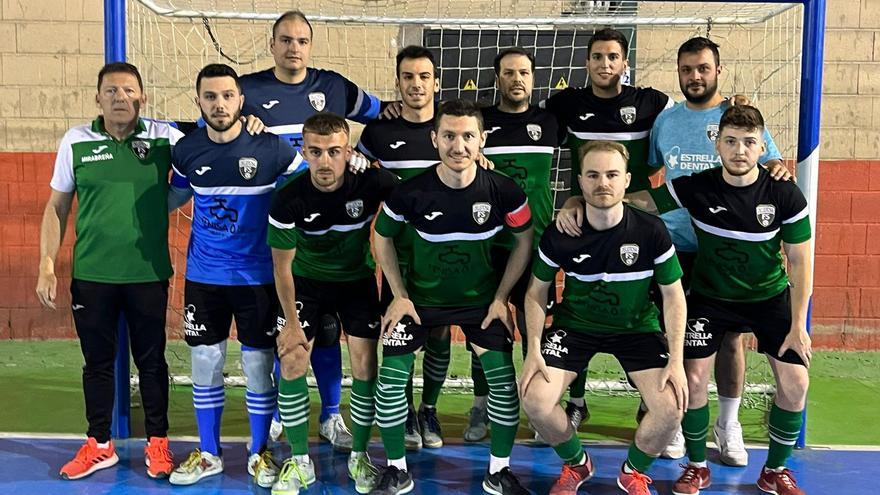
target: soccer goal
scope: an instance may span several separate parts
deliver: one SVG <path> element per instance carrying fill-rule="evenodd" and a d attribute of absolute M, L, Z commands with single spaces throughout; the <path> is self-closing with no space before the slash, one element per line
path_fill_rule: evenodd
<path fill-rule="evenodd" d="M 585 67 L 587 40 L 598 27 L 614 26 L 631 38 L 627 84 L 654 87 L 681 101 L 675 69 L 677 47 L 690 36 L 706 36 L 721 45 L 722 74 L 719 87 L 724 95 L 745 94 L 761 109 L 785 161 L 797 169 L 798 182 L 810 201 L 814 232 L 818 159 L 818 137 L 825 0 L 794 2 L 705 2 L 548 0 L 442 1 L 415 0 L 397 1 L 356 0 L 295 2 L 272 0 L 107 0 L 108 51 L 139 66 L 150 98 L 149 117 L 190 122 L 199 116 L 193 100 L 195 75 L 206 63 L 229 63 L 241 74 L 269 68 L 274 64 L 268 49 L 272 23 L 284 10 L 301 9 L 314 25 L 312 66 L 335 70 L 384 100 L 397 99 L 394 88 L 395 54 L 408 44 L 422 44 L 434 52 L 440 70 L 441 98 L 463 97 L 490 103 L 496 99 L 492 61 L 499 49 L 516 45 L 535 51 L 536 77 L 533 103 L 567 87 L 588 84 Z M 189 218 L 182 212 L 172 222 L 172 254 L 176 268 L 168 321 L 170 334 L 182 335 L 182 288 Z M 749 360 L 747 394 L 753 407 L 769 407 L 773 379 L 763 359 Z M 631 393 L 620 369 L 610 362 L 592 367 L 588 389 L 600 393 Z M 567 151 L 559 151 L 552 178 L 557 208 L 568 197 L 570 161 Z M 182 375 L 188 375 L 188 357 L 169 364 Z M 452 378 L 450 385 L 469 387 L 468 377 Z"/>

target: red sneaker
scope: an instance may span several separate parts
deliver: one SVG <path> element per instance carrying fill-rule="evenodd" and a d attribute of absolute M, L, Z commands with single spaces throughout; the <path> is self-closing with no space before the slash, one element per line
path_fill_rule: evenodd
<path fill-rule="evenodd" d="M 152 478 L 164 478 L 168 477 L 174 468 L 173 461 L 173 455 L 169 448 L 169 441 L 167 437 L 150 437 L 144 449 L 145 461 L 147 468 L 147 474 Z"/>
<path fill-rule="evenodd" d="M 111 440 L 106 448 L 99 448 L 95 438 L 89 437 L 87 441 L 79 450 L 74 458 L 63 466 L 60 471 L 60 475 L 63 479 L 72 480 L 79 479 L 87 476 L 98 470 L 108 468 L 116 464 L 119 460 Z"/>
<path fill-rule="evenodd" d="M 649 485 L 654 482 L 652 479 L 636 470 L 634 470 L 630 473 L 625 473 L 622 469 L 618 476 L 617 481 L 618 487 L 626 493 L 630 495 L 652 495 L 649 489 Z"/>
<path fill-rule="evenodd" d="M 708 467 L 699 467 L 688 464 L 681 464 L 684 471 L 674 484 L 672 491 L 674 495 L 698 495 L 701 489 L 709 488 L 711 481 L 710 471 Z"/>
<path fill-rule="evenodd" d="M 593 476 L 594 470 L 590 456 L 585 453 L 586 457 L 585 463 L 581 465 L 575 466 L 564 464 L 560 476 L 549 491 L 549 495 L 575 495 L 579 487 Z"/>
<path fill-rule="evenodd" d="M 789 469 L 783 468 L 778 471 L 769 469 L 764 467 L 757 482 L 758 488 L 763 492 L 775 495 L 806 495 L 805 492 L 798 488 L 795 478 Z"/>

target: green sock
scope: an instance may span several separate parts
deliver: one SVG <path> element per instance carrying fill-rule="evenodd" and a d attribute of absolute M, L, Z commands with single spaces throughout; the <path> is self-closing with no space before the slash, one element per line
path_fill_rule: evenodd
<path fill-rule="evenodd" d="M 650 467 L 656 458 L 645 453 L 636 446 L 635 441 L 630 445 L 626 462 L 630 468 L 637 470 L 641 473 L 645 473 Z"/>
<path fill-rule="evenodd" d="M 375 417 L 375 390 L 376 378 L 369 380 L 365 380 L 353 379 L 352 383 L 350 401 L 350 411 L 352 426 L 352 434 L 353 438 L 352 451 L 357 452 L 366 452 L 367 447 L 371 436 L 371 430 Z"/>
<path fill-rule="evenodd" d="M 489 388 L 480 360 L 473 351 L 471 354 L 471 374 L 474 388 L 473 395 L 479 397 L 486 397 L 489 393 Z"/>
<path fill-rule="evenodd" d="M 569 399 L 582 399 L 585 395 L 585 390 L 588 371 L 585 369 L 577 375 L 577 376 L 572 382 L 569 387 Z"/>
<path fill-rule="evenodd" d="M 450 360 L 450 347 L 451 337 L 440 339 L 429 337 L 425 346 L 425 354 L 423 364 L 423 379 L 424 381 L 422 399 L 422 404 L 436 406 L 446 378 Z"/>
<path fill-rule="evenodd" d="M 802 411 L 795 412 L 783 410 L 774 403 L 770 412 L 768 424 L 769 428 L 769 447 L 767 459 L 765 466 L 771 469 L 777 469 L 785 466 L 786 461 L 790 457 L 800 432 L 803 422 L 803 418 Z"/>
<path fill-rule="evenodd" d="M 376 419 L 388 459 L 399 459 L 405 457 L 405 425 L 408 409 L 405 394 L 406 383 L 415 358 L 413 353 L 384 357 L 379 372 L 376 388 L 375 402 L 376 406 Z"/>
<path fill-rule="evenodd" d="M 484 370 L 489 389 L 488 404 L 488 413 L 491 431 L 491 440 L 490 453 L 496 457 L 510 457 L 519 423 L 519 403 L 517 391 L 515 374 L 511 352 L 488 351 L 479 356 Z"/>
<path fill-rule="evenodd" d="M 682 422 L 682 429 L 689 460 L 693 462 L 702 462 L 706 460 L 706 439 L 709 426 L 709 406 L 707 404 L 702 407 L 697 409 L 688 409 L 685 413 Z"/>
<path fill-rule="evenodd" d="M 308 455 L 308 436 L 310 405 L 306 376 L 291 380 L 287 380 L 282 377 L 279 382 L 278 397 L 277 402 L 284 430 L 291 448 L 292 455 Z"/>
<path fill-rule="evenodd" d="M 573 431 L 571 436 L 568 440 L 553 447 L 554 450 L 564 463 L 571 465 L 577 465 L 584 459 L 584 450 L 576 431 Z"/>

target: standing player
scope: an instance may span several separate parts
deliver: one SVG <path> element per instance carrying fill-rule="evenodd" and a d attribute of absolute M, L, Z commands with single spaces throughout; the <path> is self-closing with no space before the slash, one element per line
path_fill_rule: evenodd
<path fill-rule="evenodd" d="M 57 284 L 55 262 L 75 195 L 78 201 L 71 287 L 73 318 L 84 358 L 83 383 L 89 439 L 59 472 L 63 479 L 78 479 L 119 462 L 110 435 L 114 393 L 114 364 L 116 357 L 118 320 L 123 314 L 128 324 L 132 356 L 138 369 L 148 442 L 144 452 L 149 477 L 167 477 L 173 467 L 167 436 L 168 369 L 164 354 L 166 340 L 165 329 L 168 283 L 172 270 L 168 249 L 167 178 L 171 165 L 171 149 L 183 134 L 166 124 L 140 118 L 141 107 L 147 103 L 140 75 L 135 66 L 119 62 L 105 65 L 98 74 L 96 102 L 103 113 L 90 124 L 70 128 L 61 141 L 50 186 L 51 190 L 41 225 L 41 256 L 36 291 L 42 305 L 56 309 Z"/>
<path fill-rule="evenodd" d="M 673 486 L 673 494 L 695 495 L 712 483 L 706 459 L 706 437 L 709 424 L 708 379 L 713 359 L 726 333 L 751 329 L 757 338 L 759 351 L 766 355 L 775 377 L 777 393 L 769 415 L 770 448 L 757 484 L 762 491 L 778 495 L 803 495 L 791 473 L 785 466 L 799 434 L 809 381 L 808 372 L 811 356 L 811 342 L 806 330 L 806 318 L 812 274 L 809 241 L 811 235 L 807 202 L 793 182 L 774 180 L 766 170 L 757 166 L 760 156 L 766 152 L 763 117 L 755 107 L 737 105 L 726 110 L 720 120 L 715 146 L 723 165 L 691 176 L 679 176 L 658 189 L 633 195 L 633 202 L 650 210 L 669 211 L 679 208 L 687 208 L 695 228 L 698 248 L 688 303 L 688 326 L 685 338 L 685 363 L 691 400 L 682 422 L 689 461 L 683 473 Z M 779 246 L 784 249 L 790 268 L 787 274 Z"/>
<path fill-rule="evenodd" d="M 438 153 L 431 140 L 435 108 L 434 95 L 440 90 L 434 58 L 430 51 L 420 46 L 407 46 L 398 53 L 396 59 L 397 65 L 395 82 L 401 96 L 402 104 L 400 117 L 390 119 L 374 120 L 366 124 L 357 147 L 366 157 L 405 180 L 422 173 L 438 162 Z M 437 414 L 436 407 L 448 369 L 450 357 L 450 332 L 447 326 L 432 328 L 425 345 L 425 357 L 423 363 L 423 377 L 424 383 L 421 404 L 417 415 L 413 405 L 412 377 L 407 385 L 407 400 L 409 404 L 406 425 L 405 441 L 407 450 L 417 450 L 423 446 L 436 449 L 443 445 L 442 430 Z M 398 260 L 401 273 L 405 276 L 411 264 L 407 257 L 412 241 L 406 232 L 395 240 L 399 255 Z"/>
<path fill-rule="evenodd" d="M 302 12 L 294 10 L 283 13 L 273 24 L 270 48 L 275 64 L 273 68 L 242 76 L 241 83 L 245 97 L 244 114 L 258 116 L 267 126 L 267 130 L 285 138 L 297 149 L 301 146 L 303 122 L 310 116 L 320 112 L 330 112 L 363 123 L 378 117 L 380 106 L 379 99 L 367 93 L 338 73 L 309 67 L 313 33 L 311 24 Z M 311 359 L 322 403 L 319 435 L 341 450 L 350 450 L 352 438 L 339 412 L 342 373 L 338 326 L 331 316 L 327 329 L 317 333 Z M 354 154 L 352 160 L 366 161 Z"/>
<path fill-rule="evenodd" d="M 682 360 L 685 319 L 685 299 L 680 280 L 682 274 L 669 234 L 659 219 L 625 205 L 622 201 L 631 178 L 627 170 L 628 151 L 618 142 L 594 141 L 584 146 L 579 179 L 586 204 L 586 220 L 581 237 L 572 237 L 553 229 L 547 230 L 542 238 L 526 300 L 526 315 L 530 348 L 539 351 L 527 353 L 520 382 L 523 406 L 531 422 L 565 462 L 561 476 L 549 491 L 555 495 L 574 495 L 580 485 L 589 479 L 594 471 L 591 459 L 585 452 L 559 401 L 569 384 L 597 353 L 604 352 L 615 356 L 649 407 L 639 426 L 617 479 L 618 486 L 628 494 L 648 495 L 651 479 L 644 474 L 673 436 L 687 403 L 687 387 Z M 565 274 L 565 287 L 562 302 L 556 309 L 552 328 L 544 329 L 546 294 L 561 269 Z M 663 301 L 666 336 L 661 332 L 657 309 L 648 294 L 653 279 L 659 286 Z"/>
<path fill-rule="evenodd" d="M 320 315 L 326 312 L 339 314 L 346 334 L 353 378 L 351 400 L 353 443 L 349 461 L 349 473 L 359 493 L 368 493 L 375 484 L 377 471 L 366 453 L 375 414 L 374 391 L 377 369 L 377 344 L 381 311 L 375 275 L 375 264 L 370 253 L 370 226 L 377 210 L 400 180 L 388 171 L 373 168 L 357 175 L 345 169 L 350 153 L 348 123 L 341 117 L 326 112 L 307 118 L 303 128 L 303 148 L 310 172 L 294 179 L 276 194 L 270 210 L 268 243 L 272 248 L 276 285 L 283 312 L 279 320 L 280 332 L 277 338 L 281 367 L 278 404 L 292 452 L 272 490 L 273 495 L 294 494 L 315 481 L 314 465 L 308 455 L 309 394 L 306 382 L 306 373 Z"/>
<path fill-rule="evenodd" d="M 483 170 L 476 161 L 485 139 L 480 111 L 474 103 L 455 99 L 439 106 L 432 138 L 442 162 L 399 186 L 383 208 L 376 223 L 376 254 L 394 295 L 383 319 L 383 359 L 378 378 L 376 401 L 377 419 L 387 456 L 388 465 L 372 494 L 409 493 L 414 485 L 407 468 L 404 445 L 404 424 L 406 416 L 405 387 L 416 352 L 424 345 L 430 328 L 442 325 L 460 325 L 473 349 L 479 356 L 490 382 L 488 407 L 492 430 L 491 459 L 483 484 L 484 491 L 498 495 L 527 493 L 509 469 L 509 458 L 519 421 L 519 410 L 512 359 L 512 331 L 507 302 L 510 290 L 526 266 L 531 249 L 532 232 L 529 208 L 525 194 L 512 180 L 492 171 Z M 495 236 L 506 229 L 513 231 L 516 243 L 500 281 L 493 268 L 490 251 Z M 395 240 L 405 229 L 412 231 L 411 264 L 404 280 L 399 269 Z"/>
<path fill-rule="evenodd" d="M 221 418 L 224 404 L 223 369 L 231 321 L 234 316 L 242 351 L 241 362 L 247 382 L 246 402 L 250 421 L 251 437 L 248 471 L 253 475 L 257 466 L 269 452 L 264 450 L 277 398 L 273 380 L 275 322 L 278 305 L 273 279 L 271 252 L 265 242 L 271 195 L 279 178 L 296 170 L 302 159 L 284 139 L 269 133 L 252 136 L 244 132 L 240 117 L 243 100 L 235 71 L 227 65 L 211 64 L 201 70 L 196 80 L 197 102 L 207 126 L 188 135 L 175 147 L 172 189 L 180 205 L 194 192 L 193 222 L 188 252 L 185 292 L 185 339 L 192 352 L 193 398 L 201 445 L 170 475 L 171 484 L 187 485 L 223 471 L 219 441 Z M 271 469 L 263 469 L 262 474 L 271 478 Z"/>
<path fill-rule="evenodd" d="M 487 136 L 483 154 L 493 162 L 496 170 L 513 179 L 527 194 L 535 235 L 533 248 L 537 250 L 537 242 L 553 218 L 553 200 L 550 185 L 550 175 L 555 151 L 561 141 L 559 128 L 554 114 L 528 103 L 533 89 L 535 64 L 534 55 L 516 46 L 499 52 L 494 61 L 496 84 L 500 97 L 498 105 L 482 110 Z M 483 439 L 488 433 L 487 395 L 488 385 L 478 358 L 472 353 L 472 375 L 474 382 L 474 402 L 469 414 L 469 422 L 464 432 L 464 440 L 475 442 Z M 527 268 L 512 290 L 509 301 L 517 308 L 517 327 L 525 337 L 524 298 L 531 270 Z M 493 259 L 498 273 L 502 273 L 514 241 L 510 235 L 502 234 L 493 250 Z M 556 287 L 552 284 L 548 298 L 549 304 L 555 303 Z M 569 416 L 581 415 L 581 409 L 569 406 Z M 575 424 L 580 424 L 581 417 L 574 417 Z"/>

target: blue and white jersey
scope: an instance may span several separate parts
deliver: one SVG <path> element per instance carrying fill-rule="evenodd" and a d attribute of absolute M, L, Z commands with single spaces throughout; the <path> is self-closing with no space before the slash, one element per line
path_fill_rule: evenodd
<path fill-rule="evenodd" d="M 173 164 L 172 185 L 179 188 L 192 188 L 194 197 L 192 226 L 188 249 L 186 279 L 196 282 L 219 285 L 259 285 L 272 283 L 274 279 L 271 251 L 266 242 L 269 210 L 273 193 L 279 178 L 295 172 L 302 162 L 301 156 L 281 137 L 268 133 L 252 136 L 244 131 L 233 141 L 220 144 L 210 140 L 205 127 L 194 131 L 179 141 L 173 149 Z"/>
<path fill-rule="evenodd" d="M 308 68 L 306 78 L 298 84 L 290 84 L 277 80 L 272 68 L 243 76 L 239 79 L 245 98 L 242 114 L 247 115 L 254 115 L 261 119 L 270 132 L 285 137 L 298 151 L 302 144 L 302 126 L 307 118 L 319 112 L 330 112 L 361 123 L 365 123 L 378 117 L 380 108 L 380 99 L 362 90 L 356 85 L 338 73 L 322 69 Z"/>
<path fill-rule="evenodd" d="M 651 167 L 665 167 L 665 180 L 670 181 L 678 177 L 690 175 L 722 165 L 721 159 L 716 150 L 715 143 L 718 136 L 720 119 L 727 106 L 727 101 L 709 109 L 699 110 L 688 108 L 685 102 L 680 102 L 661 112 L 654 122 L 651 133 L 648 162 Z M 697 252 L 697 240 L 687 209 L 679 209 L 660 215 L 671 234 L 676 251 Z M 766 127 L 764 137 L 766 148 L 765 152 L 758 160 L 762 164 L 775 159 L 781 159 L 781 155 Z"/>

